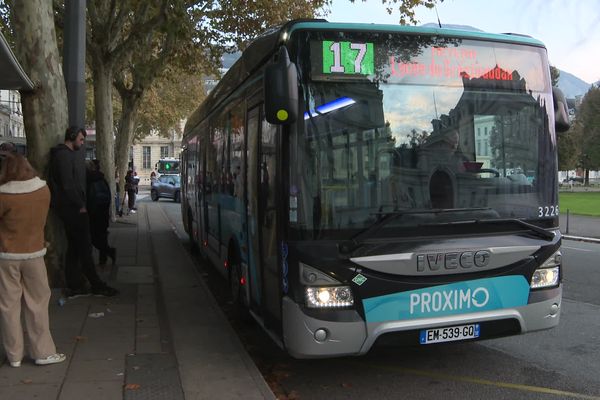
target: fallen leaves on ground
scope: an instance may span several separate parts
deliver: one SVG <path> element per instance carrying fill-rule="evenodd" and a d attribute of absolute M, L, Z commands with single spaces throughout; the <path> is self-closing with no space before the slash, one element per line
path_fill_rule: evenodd
<path fill-rule="evenodd" d="M 136 390 L 140 389 L 141 385 L 139 384 L 134 383 L 130 383 L 125 385 L 125 390 Z"/>

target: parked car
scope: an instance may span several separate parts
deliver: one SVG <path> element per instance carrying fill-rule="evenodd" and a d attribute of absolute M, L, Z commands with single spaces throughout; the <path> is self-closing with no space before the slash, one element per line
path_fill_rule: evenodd
<path fill-rule="evenodd" d="M 176 202 L 180 202 L 180 175 L 167 175 L 163 174 L 152 182 L 150 196 L 153 201 L 157 201 L 161 198 L 167 198 L 172 199 Z"/>
<path fill-rule="evenodd" d="M 584 181 L 584 177 L 574 176 L 566 178 L 565 178 L 563 182 L 566 183 L 583 183 Z"/>

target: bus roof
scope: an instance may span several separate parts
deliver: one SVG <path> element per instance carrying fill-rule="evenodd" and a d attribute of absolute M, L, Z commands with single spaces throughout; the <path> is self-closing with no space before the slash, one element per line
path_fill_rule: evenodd
<path fill-rule="evenodd" d="M 504 42 L 519 44 L 532 45 L 540 47 L 545 47 L 543 43 L 538 40 L 526 35 L 511 33 L 505 33 L 499 34 L 480 31 L 450 28 L 443 28 L 415 26 L 382 24 L 352 23 L 346 23 L 326 22 L 323 20 L 316 20 L 308 21 L 304 20 L 302 21 L 292 21 L 287 27 L 287 31 L 290 36 L 295 30 L 308 30 L 361 31 L 384 32 L 414 34 L 475 39 Z M 285 25 L 281 30 L 286 29 Z"/>
<path fill-rule="evenodd" d="M 323 19 L 303 19 L 290 21 L 284 24 L 269 29 L 252 41 L 240 57 L 223 77 L 198 108 L 189 117 L 184 129 L 184 137 L 212 112 L 231 93 L 264 63 L 267 58 L 271 57 L 281 44 L 286 43 L 293 32 L 303 30 L 330 31 L 360 31 L 379 32 L 402 33 L 414 35 L 425 35 L 484 40 L 535 46 L 545 48 L 544 44 L 538 40 L 525 35 L 510 33 L 499 34 L 460 29 L 425 27 L 399 25 L 356 23 L 345 23 L 329 22 Z"/>

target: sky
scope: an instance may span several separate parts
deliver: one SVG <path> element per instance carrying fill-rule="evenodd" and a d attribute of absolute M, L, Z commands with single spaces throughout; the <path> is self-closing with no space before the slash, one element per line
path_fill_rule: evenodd
<path fill-rule="evenodd" d="M 600 0 L 445 0 L 437 5 L 437 13 L 442 24 L 468 25 L 492 33 L 512 32 L 529 35 L 543 42 L 547 47 L 550 64 L 574 75 L 588 83 L 600 81 Z M 354 4 L 347 0 L 333 0 L 330 13 L 324 18 L 331 22 L 359 22 L 397 24 L 399 20 L 398 5 L 393 5 L 395 12 L 390 16 L 380 0 L 356 0 Z M 416 11 L 416 17 L 420 24 L 437 22 L 436 10 L 419 7 Z"/>

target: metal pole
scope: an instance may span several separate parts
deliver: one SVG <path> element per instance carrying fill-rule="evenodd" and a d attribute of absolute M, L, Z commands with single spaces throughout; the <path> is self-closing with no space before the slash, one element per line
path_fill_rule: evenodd
<path fill-rule="evenodd" d="M 85 20 L 86 0 L 65 0 L 65 26 L 64 33 L 63 66 L 68 99 L 69 126 L 85 127 L 85 53 L 86 49 L 85 44 L 86 35 Z"/>
<path fill-rule="evenodd" d="M 569 209 L 567 209 L 567 213 L 566 228 L 566 232 L 564 233 L 569 234 Z"/>
<path fill-rule="evenodd" d="M 85 20 L 86 0 L 65 0 L 65 19 L 63 57 L 63 71 L 67 92 L 69 126 L 73 126 L 85 128 L 85 47 L 86 27 Z M 77 159 L 80 171 L 85 171 L 85 163 L 86 147 L 85 145 L 79 150 Z M 86 188 L 85 173 L 81 173 L 79 177 L 80 184 L 82 188 Z"/>

